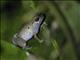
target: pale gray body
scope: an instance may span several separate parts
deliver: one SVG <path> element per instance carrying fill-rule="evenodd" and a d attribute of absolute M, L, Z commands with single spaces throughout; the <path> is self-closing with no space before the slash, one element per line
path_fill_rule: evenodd
<path fill-rule="evenodd" d="M 40 15 L 36 16 L 37 21 L 36 19 L 35 21 L 30 23 L 30 24 L 24 26 L 20 31 L 21 32 L 16 33 L 13 38 L 12 40 L 13 44 L 18 45 L 18 46 L 23 48 L 23 50 L 26 46 L 26 41 L 30 40 L 33 36 L 37 34 L 41 25 L 41 24 L 43 21 L 45 17 L 46 16 L 42 14 L 38 14 Z"/>

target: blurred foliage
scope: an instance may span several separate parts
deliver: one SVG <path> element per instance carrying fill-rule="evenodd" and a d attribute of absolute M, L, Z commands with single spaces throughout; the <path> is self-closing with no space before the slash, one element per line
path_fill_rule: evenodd
<path fill-rule="evenodd" d="M 34 0 L 29 1 L 19 0 L 21 1 L 10 0 L 12 1 L 8 0 L 1 0 L 0 3 L 1 13 L 0 17 L 1 15 L 1 32 L 0 30 L 1 35 L 0 37 L 1 41 L 0 45 L 1 49 L 0 54 L 1 52 L 1 60 L 31 60 L 30 58 L 32 58 L 32 60 L 33 60 L 33 57 L 35 57 L 35 59 L 34 60 L 79 60 L 80 54 L 80 25 L 79 27 L 80 21 L 80 3 L 77 1 L 32 1 Z M 39 43 L 36 38 L 33 37 L 33 38 L 29 40 L 31 41 L 25 42 L 32 48 L 26 51 L 33 55 L 29 55 L 31 56 L 26 55 L 25 51 L 12 44 L 11 40 L 12 40 L 13 35 L 18 31 L 19 31 L 20 27 L 26 22 L 31 22 L 33 20 L 33 16 L 38 12 L 45 12 L 47 16 L 46 15 L 46 20 L 44 22 L 46 23 L 43 23 L 41 28 L 40 29 L 40 33 L 39 31 L 38 36 L 41 40 L 45 40 L 44 41 L 43 43 Z M 52 24 L 56 21 L 58 26 L 56 29 L 54 25 L 53 27 Z"/>
<path fill-rule="evenodd" d="M 16 47 L 11 44 L 6 42 L 2 40 L 1 41 L 1 60 L 15 60 L 13 59 L 18 60 L 25 60 L 26 55 L 25 52 L 22 51 Z"/>

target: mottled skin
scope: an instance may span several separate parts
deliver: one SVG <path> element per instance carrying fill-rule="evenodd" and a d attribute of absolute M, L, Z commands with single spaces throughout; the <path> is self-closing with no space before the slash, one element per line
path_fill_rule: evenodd
<path fill-rule="evenodd" d="M 33 19 L 34 21 L 27 25 L 27 24 L 17 33 L 15 34 L 12 40 L 13 44 L 17 45 L 18 46 L 23 48 L 23 50 L 26 46 L 26 42 L 29 40 L 38 33 L 42 23 L 43 23 L 43 22 L 45 18 L 45 14 L 41 13 L 37 14 Z"/>

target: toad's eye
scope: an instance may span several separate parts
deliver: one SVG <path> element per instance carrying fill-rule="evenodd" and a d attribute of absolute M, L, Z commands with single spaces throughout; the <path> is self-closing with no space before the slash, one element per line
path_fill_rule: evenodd
<path fill-rule="evenodd" d="M 28 28 L 29 29 L 30 29 L 29 25 Z"/>
<path fill-rule="evenodd" d="M 36 22 L 39 21 L 39 17 L 38 16 L 35 20 Z"/>
<path fill-rule="evenodd" d="M 35 17 L 35 21 L 38 22 L 40 19 L 41 18 L 43 17 L 43 14 L 39 14 Z"/>
<path fill-rule="evenodd" d="M 35 17 L 35 21 L 38 22 L 40 20 L 41 21 L 45 18 L 45 14 L 39 13 L 41 14 L 39 14 Z"/>

